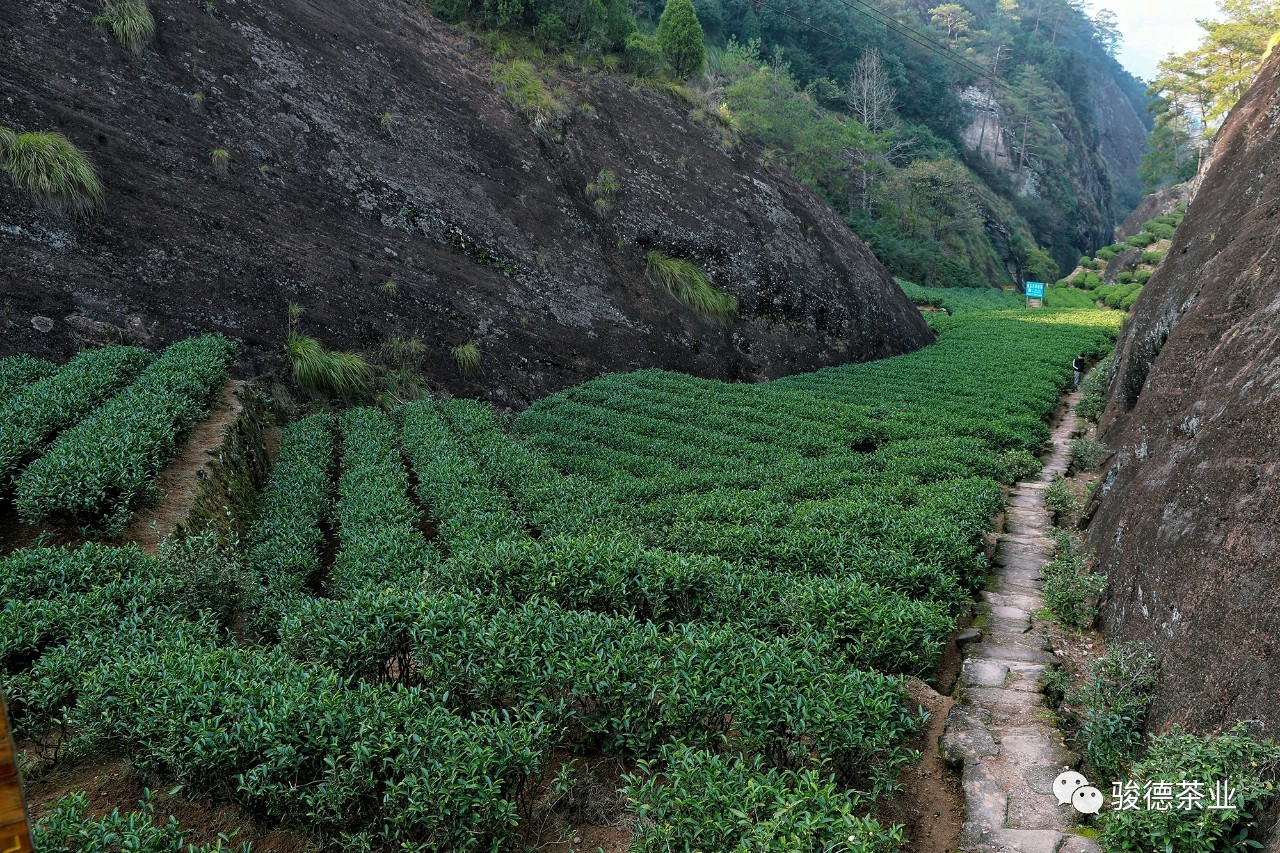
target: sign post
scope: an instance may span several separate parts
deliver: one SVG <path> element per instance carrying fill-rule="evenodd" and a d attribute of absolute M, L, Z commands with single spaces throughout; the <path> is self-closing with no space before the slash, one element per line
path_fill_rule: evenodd
<path fill-rule="evenodd" d="M 1026 306 L 1029 310 L 1030 304 L 1030 300 L 1034 298 L 1041 300 L 1041 304 L 1045 305 L 1045 284 L 1040 282 L 1032 282 L 1028 281 L 1025 286 Z"/>
<path fill-rule="evenodd" d="M 9 728 L 4 697 L 0 693 L 0 853 L 33 853 L 34 849 L 30 835 L 20 776 L 17 771 L 16 754 Z"/>

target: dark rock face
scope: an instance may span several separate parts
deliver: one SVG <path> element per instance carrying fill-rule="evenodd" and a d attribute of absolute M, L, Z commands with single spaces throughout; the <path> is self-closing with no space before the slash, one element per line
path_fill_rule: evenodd
<path fill-rule="evenodd" d="M 431 374 L 448 390 L 521 407 L 531 399 L 605 371 L 655 366 L 733 380 L 749 380 L 911 351 L 933 339 L 927 327 L 870 252 L 819 199 L 745 143 L 733 143 L 668 94 L 631 88 L 623 78 L 564 71 L 545 86 L 567 109 L 562 117 L 530 121 L 498 93 L 490 77 L 493 60 L 468 37 L 403 3 L 378 0 L 217 0 L 213 3 L 153 2 L 160 36 L 153 52 L 132 59 L 91 23 L 97 0 L 37 0 L 0 6 L 0 122 L 21 129 L 59 129 L 98 165 L 108 191 L 106 213 L 87 224 L 51 221 L 0 180 L 0 355 L 23 351 L 65 358 L 81 340 L 139 340 L 154 346 L 201 329 L 219 329 L 245 345 L 245 374 L 276 366 L 289 302 L 303 306 L 300 329 L 335 347 L 371 347 L 390 335 L 417 336 L 429 344 Z M 648 249 L 690 258 L 741 305 L 741 319 L 727 327 L 699 317 L 644 277 Z M 482 373 L 471 383 L 459 377 L 447 350 L 469 340 L 482 350 Z M 608 212 L 598 212 L 585 190 L 604 168 L 613 171 L 620 187 Z M 218 174 L 210 158 L 214 148 L 230 152 L 230 173 Z"/>
<path fill-rule="evenodd" d="M 1099 150 L 1108 168 L 1113 195 L 1112 204 L 1117 219 L 1137 203 L 1141 193 L 1139 170 L 1146 145 L 1147 131 L 1140 118 L 1114 78 L 1098 64 L 1091 67 L 1093 101 L 1099 135 Z"/>
<path fill-rule="evenodd" d="M 1135 248 L 1130 248 L 1121 252 L 1109 261 L 1103 275 L 1103 281 L 1108 284 L 1116 283 L 1117 276 L 1122 272 L 1132 272 L 1140 262 L 1143 250 Z"/>
<path fill-rule="evenodd" d="M 1191 182 L 1164 188 L 1145 196 L 1135 209 L 1128 215 L 1116 230 L 1116 240 L 1122 241 L 1141 232 L 1143 225 L 1151 220 L 1170 213 L 1180 204 L 1189 201 Z"/>
<path fill-rule="evenodd" d="M 1238 719 L 1264 720 L 1270 733 L 1280 724 L 1280 656 L 1280 610 L 1276 606 L 1280 564 L 1280 181 L 1280 56 L 1270 59 L 1219 134 L 1215 156 L 1167 257 L 1139 299 L 1121 341 L 1104 424 L 1106 441 L 1115 450 L 1097 493 L 1088 539 L 1110 581 L 1102 619 L 1111 636 L 1146 641 L 1164 660 L 1152 724 L 1157 727 L 1177 722 L 1206 733 Z"/>

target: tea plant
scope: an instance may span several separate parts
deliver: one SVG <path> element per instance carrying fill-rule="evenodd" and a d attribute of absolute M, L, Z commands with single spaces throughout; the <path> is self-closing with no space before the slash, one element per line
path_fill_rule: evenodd
<path fill-rule="evenodd" d="M 335 515 L 341 546 L 332 570 L 332 591 L 342 593 L 353 591 L 367 583 L 399 579 L 410 572 L 421 571 L 436 561 L 436 553 L 423 539 L 418 527 L 418 514 L 408 498 L 408 478 L 397 447 L 395 426 L 384 413 L 368 408 L 349 409 L 341 418 L 342 464 Z"/>
<path fill-rule="evenodd" d="M 74 424 L 139 374 L 150 360 L 149 354 L 136 347 L 110 347 L 81 353 L 57 371 L 17 388 L 0 402 L 0 487 L 4 486 L 45 443 L 59 432 Z"/>
<path fill-rule="evenodd" d="M 283 431 L 279 452 L 270 480 L 260 499 L 258 513 L 250 531 L 249 565 L 273 592 L 296 592 L 321 569 L 320 554 L 324 536 L 321 524 L 328 513 L 335 471 L 336 451 L 333 417 L 325 415 L 315 415 L 290 425 Z"/>
<path fill-rule="evenodd" d="M 47 452 L 28 467 L 17 482 L 15 502 L 21 515 L 32 522 L 58 517 L 70 519 L 92 534 L 110 536 L 120 533 L 136 506 L 157 496 L 155 480 L 161 467 L 170 459 L 195 424 L 206 414 L 213 397 L 226 380 L 228 366 L 235 356 L 236 347 L 220 335 L 207 335 L 172 344 L 128 387 L 54 441 Z"/>
<path fill-rule="evenodd" d="M 24 386 L 51 376 L 57 371 L 57 367 L 50 362 L 23 354 L 0 359 L 0 405 L 4 404 L 7 399 Z"/>
<path fill-rule="evenodd" d="M 1043 591 L 1046 604 L 1057 620 L 1067 627 L 1082 630 L 1092 627 L 1098 612 L 1097 598 L 1106 590 L 1106 576 L 1090 572 L 1089 559 L 1081 550 L 1078 537 L 1066 531 L 1056 533 L 1057 549 L 1054 557 L 1041 568 L 1041 576 L 1044 582 Z"/>
<path fill-rule="evenodd" d="M 133 853 L 228 853 L 238 850 L 242 853 L 250 853 L 252 846 L 248 842 L 238 847 L 231 846 L 231 838 L 222 833 L 212 844 L 187 844 L 177 820 L 171 815 L 165 823 L 157 824 L 151 792 L 147 789 L 136 810 L 122 815 L 117 807 L 109 814 L 98 817 L 91 817 L 87 795 L 82 792 L 71 793 L 54 803 L 49 814 L 34 825 L 32 839 L 37 850 L 58 851 L 103 851 L 118 850 Z"/>
<path fill-rule="evenodd" d="M 758 758 L 748 759 L 681 747 L 666 747 L 657 760 L 639 762 L 639 770 L 625 778 L 625 794 L 638 821 L 632 850 L 638 853 L 664 853 L 674 848 L 760 853 L 767 850 L 782 853 L 893 853 L 906 842 L 901 827 L 885 827 L 873 818 L 856 815 L 860 798 L 843 790 L 821 770 L 783 771 L 765 766 Z"/>

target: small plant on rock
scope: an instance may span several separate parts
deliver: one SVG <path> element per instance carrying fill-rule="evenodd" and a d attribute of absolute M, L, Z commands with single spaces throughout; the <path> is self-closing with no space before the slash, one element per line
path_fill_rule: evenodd
<path fill-rule="evenodd" d="M 650 250 L 646 257 L 646 272 L 651 281 L 661 285 L 670 293 L 691 309 L 702 316 L 722 322 L 729 322 L 737 316 L 738 310 L 737 300 L 715 288 L 710 282 L 705 272 L 693 262 L 686 259 L 670 257 L 657 250 Z"/>
<path fill-rule="evenodd" d="M 620 189 L 620 185 L 613 171 L 608 169 L 601 169 L 595 181 L 587 183 L 585 191 L 587 198 L 592 201 L 598 214 L 604 216 L 611 212 Z"/>
<path fill-rule="evenodd" d="M 460 372 L 463 376 L 469 378 L 475 375 L 480 370 L 481 353 L 477 345 L 471 341 L 452 348 L 451 353 Z"/>
<path fill-rule="evenodd" d="M 104 188 L 94 168 L 82 152 L 59 132 L 16 133 L 0 127 L 0 169 L 7 173 L 16 188 L 50 211 L 80 216 L 92 213 L 102 205 Z"/>
<path fill-rule="evenodd" d="M 379 285 L 379 291 L 385 296 L 390 299 L 394 299 L 397 295 L 398 285 L 396 281 L 392 280 L 388 280 Z"/>
<path fill-rule="evenodd" d="M 1106 588 L 1106 576 L 1091 572 L 1090 559 L 1082 552 L 1079 539 L 1064 530 L 1057 533 L 1057 554 L 1041 568 L 1045 602 L 1055 618 L 1066 627 L 1083 630 L 1092 626 L 1098 614 L 1098 598 Z"/>
<path fill-rule="evenodd" d="M 226 149 L 219 148 L 213 150 L 210 155 L 212 165 L 215 172 L 220 175 L 224 175 L 229 172 L 230 154 Z"/>
<path fill-rule="evenodd" d="M 154 39 L 156 32 L 155 20 L 145 0 L 103 0 L 102 12 L 94 18 L 94 22 L 109 29 L 122 47 L 139 56 Z"/>

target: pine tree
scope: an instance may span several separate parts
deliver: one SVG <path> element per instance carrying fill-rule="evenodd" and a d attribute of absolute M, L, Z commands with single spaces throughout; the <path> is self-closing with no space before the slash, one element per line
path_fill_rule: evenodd
<path fill-rule="evenodd" d="M 705 48 L 702 28 L 691 0 L 667 0 L 656 31 L 656 38 L 663 56 L 674 72 L 682 79 L 688 79 L 702 72 L 705 62 Z"/>

